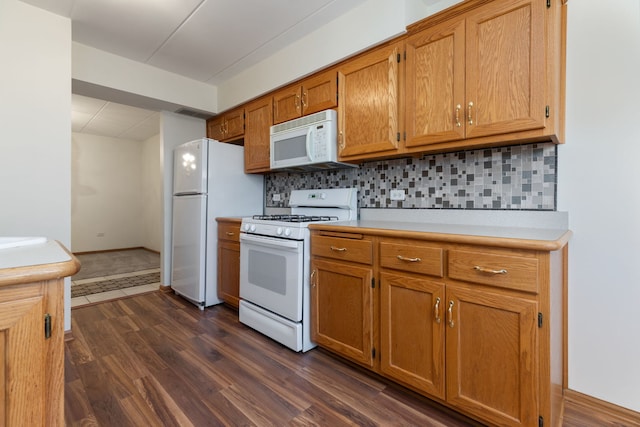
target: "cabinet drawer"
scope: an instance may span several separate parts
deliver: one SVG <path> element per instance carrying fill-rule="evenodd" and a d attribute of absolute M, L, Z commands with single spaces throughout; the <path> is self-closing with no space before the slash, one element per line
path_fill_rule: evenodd
<path fill-rule="evenodd" d="M 538 259 L 508 253 L 502 254 L 457 250 L 449 250 L 448 274 L 450 278 L 505 288 L 538 293 Z"/>
<path fill-rule="evenodd" d="M 361 263 L 371 265 L 373 260 L 372 251 L 372 242 L 369 240 L 351 239 L 314 235 L 311 240 L 311 249 L 312 255 L 317 256 Z"/>
<path fill-rule="evenodd" d="M 233 223 L 218 223 L 218 240 L 226 240 L 235 242 L 239 242 L 240 223 L 235 224 Z"/>
<path fill-rule="evenodd" d="M 443 249 L 438 247 L 423 245 L 412 242 L 380 242 L 380 263 L 382 267 L 435 276 L 438 277 L 443 277 Z"/>

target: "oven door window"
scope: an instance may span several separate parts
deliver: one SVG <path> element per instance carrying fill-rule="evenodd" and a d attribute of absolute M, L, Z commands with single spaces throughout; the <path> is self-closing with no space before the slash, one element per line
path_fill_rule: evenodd
<path fill-rule="evenodd" d="M 303 242 L 299 241 L 241 234 L 240 285 L 240 297 L 246 300 L 291 320 L 297 322 L 302 320 L 303 259 Z"/>

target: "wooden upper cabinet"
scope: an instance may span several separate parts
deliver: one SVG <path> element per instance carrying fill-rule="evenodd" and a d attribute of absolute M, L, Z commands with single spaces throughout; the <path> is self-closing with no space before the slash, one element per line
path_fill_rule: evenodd
<path fill-rule="evenodd" d="M 562 122 L 564 110 L 561 100 L 564 89 L 561 73 L 563 59 L 560 38 L 560 12 L 553 8 L 546 9 L 545 2 L 529 0 L 495 0 L 470 10 L 466 13 L 410 33 L 406 43 L 406 147 L 410 151 L 428 150 L 430 144 L 442 144 L 436 148 L 448 147 L 442 143 L 459 141 L 451 148 L 462 148 L 479 144 L 497 145 L 516 140 L 538 139 L 545 136 L 557 143 L 563 137 Z"/>
<path fill-rule="evenodd" d="M 463 109 L 465 94 L 465 59 L 464 20 L 459 20 L 452 22 L 446 22 L 409 37 L 406 42 L 406 90 L 405 94 L 406 118 L 406 140 L 405 145 L 409 147 L 462 139 L 465 135 L 464 129 L 465 113 Z"/>
<path fill-rule="evenodd" d="M 544 24 L 546 7 L 545 2 L 533 0 L 494 1 L 478 9 L 466 18 L 466 97 L 465 101 L 466 115 L 466 134 L 467 138 L 544 128 L 545 124 L 545 38 Z"/>
<path fill-rule="evenodd" d="M 246 114 L 246 124 L 244 140 L 244 150 L 245 172 L 249 173 L 264 172 L 269 171 L 270 167 L 270 127 L 273 123 L 272 96 L 266 96 L 247 104 L 244 109 Z"/>
<path fill-rule="evenodd" d="M 224 142 L 240 139 L 244 135 L 245 129 L 245 112 L 244 108 L 238 108 L 219 115 L 211 119 L 207 123 L 207 137 L 213 139 Z"/>
<path fill-rule="evenodd" d="M 207 121 L 207 137 L 221 142 L 224 138 L 224 115 L 219 115 Z"/>
<path fill-rule="evenodd" d="M 399 42 L 390 45 L 386 45 L 349 61 L 338 67 L 339 92 L 338 127 L 339 159 L 344 160 L 363 159 L 391 154 L 398 149 L 400 113 L 400 105 L 399 101 L 401 68 L 400 62 L 403 43 Z"/>
<path fill-rule="evenodd" d="M 337 74 L 335 70 L 331 70 L 313 76 L 295 85 L 287 87 L 274 93 L 273 95 L 274 109 L 274 124 L 280 123 L 306 115 L 332 108 L 337 107 Z"/>

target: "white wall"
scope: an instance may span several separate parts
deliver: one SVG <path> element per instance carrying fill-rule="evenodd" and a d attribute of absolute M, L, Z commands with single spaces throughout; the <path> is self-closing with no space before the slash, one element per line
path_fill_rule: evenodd
<path fill-rule="evenodd" d="M 0 110 L 0 235 L 38 235 L 58 240 L 66 246 L 70 246 L 70 223 L 71 123 L 70 119 L 71 101 L 71 24 L 69 20 L 15 0 L 0 0 Z M 65 330 L 70 329 L 70 282 L 67 278 L 65 285 Z"/>
<path fill-rule="evenodd" d="M 73 252 L 83 252 L 138 247 L 143 245 L 143 230 L 144 218 L 142 214 L 143 187 L 142 178 L 142 154 L 143 144 L 138 141 L 128 140 L 81 133 L 72 133 L 72 244 L 71 248 Z"/>
<path fill-rule="evenodd" d="M 160 134 L 143 141 L 138 141 L 107 137 L 82 133 L 72 133 L 72 207 L 71 211 L 72 227 L 71 248 L 73 252 L 84 252 L 139 247 L 143 247 L 160 252 L 162 245 L 162 214 L 161 195 L 163 182 L 160 165 Z"/>
<path fill-rule="evenodd" d="M 569 283 L 569 385 L 572 389 L 640 412 L 640 271 L 638 260 L 640 235 L 640 185 L 637 178 L 638 164 L 640 160 L 640 83 L 640 2 L 636 0 L 621 0 L 605 2 L 594 0 L 569 1 L 568 29 L 566 145 L 559 148 L 559 178 L 558 193 L 559 209 L 568 211 L 574 236 L 570 244 Z"/>
<path fill-rule="evenodd" d="M 171 263 L 171 253 L 172 241 L 171 236 L 172 214 L 173 163 L 173 148 L 185 142 L 206 137 L 206 124 L 204 120 L 163 111 L 161 116 L 160 151 L 160 158 L 163 180 L 162 200 L 163 224 L 161 263 L 161 284 L 170 285 Z"/>
<path fill-rule="evenodd" d="M 162 220 L 163 216 L 162 209 L 162 191 L 163 181 L 160 157 L 160 134 L 150 138 L 143 142 L 142 153 L 142 192 L 141 196 L 142 210 L 141 215 L 144 222 L 142 225 L 142 246 L 160 253 L 162 249 L 162 233 L 163 227 Z"/>

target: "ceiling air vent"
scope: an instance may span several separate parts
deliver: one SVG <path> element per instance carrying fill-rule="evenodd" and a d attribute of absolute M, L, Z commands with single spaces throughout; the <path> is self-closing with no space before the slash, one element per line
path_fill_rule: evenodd
<path fill-rule="evenodd" d="M 176 111 L 175 112 L 175 113 L 184 115 L 198 118 L 206 120 L 212 117 L 213 117 L 213 115 L 208 113 L 198 112 L 200 111 L 191 110 L 187 108 L 182 108 Z"/>

